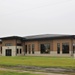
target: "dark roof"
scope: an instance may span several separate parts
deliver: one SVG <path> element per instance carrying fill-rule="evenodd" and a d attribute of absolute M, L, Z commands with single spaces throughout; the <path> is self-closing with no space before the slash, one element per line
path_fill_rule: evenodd
<path fill-rule="evenodd" d="M 55 34 L 41 34 L 43 35 L 38 35 L 28 36 L 22 37 L 18 36 L 14 36 L 4 37 L 0 38 L 1 39 L 14 39 L 27 40 L 27 41 L 32 40 L 40 40 L 51 39 L 55 39 L 68 38 L 75 38 L 75 35 L 67 35 Z"/>
<path fill-rule="evenodd" d="M 0 39 L 25 39 L 25 38 L 18 36 L 10 36 L 6 37 L 1 37 Z"/>
<path fill-rule="evenodd" d="M 40 38 L 50 37 L 54 37 L 61 36 L 63 35 L 55 34 L 45 34 L 43 35 L 39 35 L 27 36 L 24 38 L 29 39 Z"/>
<path fill-rule="evenodd" d="M 36 40 L 47 39 L 51 39 L 64 38 L 70 38 L 74 36 L 75 35 L 67 35 L 55 34 L 46 34 L 42 35 L 38 35 L 30 36 L 23 37 L 27 40 Z"/>

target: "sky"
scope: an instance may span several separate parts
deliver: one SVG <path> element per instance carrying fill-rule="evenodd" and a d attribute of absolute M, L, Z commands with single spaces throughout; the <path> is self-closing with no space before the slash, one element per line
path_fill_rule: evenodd
<path fill-rule="evenodd" d="M 26 36 L 31 35 L 46 34 L 68 34 L 75 35 L 75 0 L 0 0 L 0 37 L 5 36 Z"/>

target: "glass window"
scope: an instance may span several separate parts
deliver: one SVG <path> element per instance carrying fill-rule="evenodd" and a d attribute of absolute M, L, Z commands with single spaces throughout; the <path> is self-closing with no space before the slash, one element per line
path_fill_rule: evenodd
<path fill-rule="evenodd" d="M 17 53 L 18 55 L 19 51 L 17 48 Z"/>
<path fill-rule="evenodd" d="M 34 54 L 34 47 L 35 47 L 33 43 L 32 45 L 32 54 Z"/>
<path fill-rule="evenodd" d="M 31 52 L 31 46 L 30 48 L 31 45 L 29 43 L 28 47 L 29 51 L 29 55 Z"/>
<path fill-rule="evenodd" d="M 12 46 L 12 44 L 10 43 L 6 43 L 5 46 Z"/>
<path fill-rule="evenodd" d="M 27 45 L 25 45 L 25 52 L 27 55 Z"/>
<path fill-rule="evenodd" d="M 50 44 L 42 44 L 40 45 L 41 53 L 42 54 L 46 54 L 44 53 L 49 54 L 50 52 Z"/>
<path fill-rule="evenodd" d="M 60 54 L 60 43 L 57 43 L 57 54 Z"/>
<path fill-rule="evenodd" d="M 18 43 L 17 42 L 17 46 L 22 46 L 22 44 Z"/>
<path fill-rule="evenodd" d="M 73 53 L 75 53 L 75 44 L 73 44 Z"/>
<path fill-rule="evenodd" d="M 1 48 L 1 55 L 2 53 L 2 46 Z"/>
<path fill-rule="evenodd" d="M 0 51 L 1 53 L 2 55 L 2 46 Z"/>
<path fill-rule="evenodd" d="M 22 51 L 20 48 L 20 53 L 21 55 Z"/>
<path fill-rule="evenodd" d="M 62 46 L 62 53 L 69 53 L 69 43 L 63 43 Z"/>

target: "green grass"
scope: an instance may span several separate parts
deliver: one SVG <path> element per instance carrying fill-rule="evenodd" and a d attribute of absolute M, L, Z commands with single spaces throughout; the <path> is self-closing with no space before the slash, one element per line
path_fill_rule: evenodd
<path fill-rule="evenodd" d="M 0 57 L 0 65 L 5 65 L 9 66 L 9 65 L 13 66 L 17 65 L 15 66 L 19 65 L 32 66 L 36 66 L 49 67 L 56 67 L 69 68 L 74 68 L 75 70 L 75 59 L 74 58 L 64 57 L 40 57 L 26 56 L 21 57 L 23 56 L 20 57 L 20 56 L 17 57 Z"/>
<path fill-rule="evenodd" d="M 0 75 L 38 75 L 40 74 L 36 74 L 26 73 L 20 73 L 16 72 L 4 71 L 0 71 Z"/>

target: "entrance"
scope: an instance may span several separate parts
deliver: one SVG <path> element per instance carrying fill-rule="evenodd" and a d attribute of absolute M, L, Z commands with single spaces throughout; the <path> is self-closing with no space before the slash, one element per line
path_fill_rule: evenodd
<path fill-rule="evenodd" d="M 12 56 L 12 52 L 11 49 L 6 49 L 6 56 Z"/>

